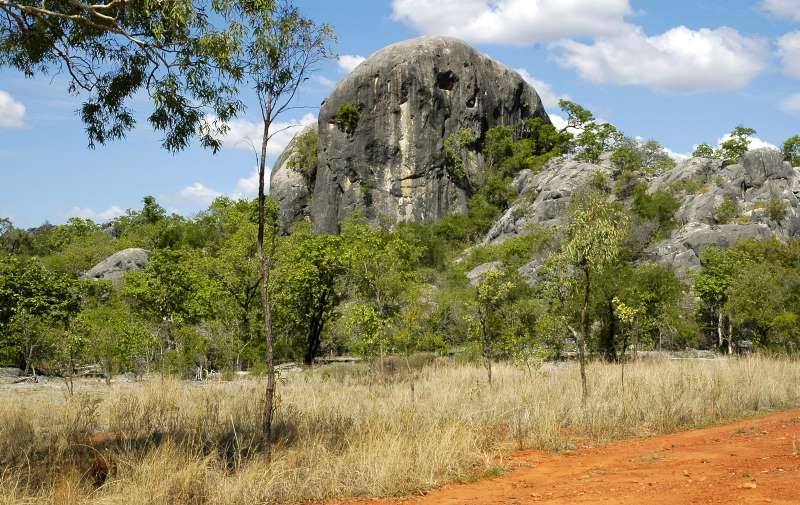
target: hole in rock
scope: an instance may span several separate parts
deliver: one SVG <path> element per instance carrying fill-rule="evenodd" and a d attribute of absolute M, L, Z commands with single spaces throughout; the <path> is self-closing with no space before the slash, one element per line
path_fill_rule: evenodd
<path fill-rule="evenodd" d="M 437 87 L 442 90 L 451 91 L 453 90 L 457 79 L 456 75 L 452 71 L 448 71 L 444 72 L 439 72 L 437 75 Z"/>

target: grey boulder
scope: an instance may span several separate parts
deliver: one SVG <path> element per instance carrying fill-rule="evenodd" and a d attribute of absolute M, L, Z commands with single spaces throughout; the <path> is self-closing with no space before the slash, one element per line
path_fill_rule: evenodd
<path fill-rule="evenodd" d="M 97 280 L 110 280 L 116 285 L 120 285 L 123 277 L 126 273 L 136 271 L 141 271 L 146 268 L 149 256 L 148 251 L 138 248 L 129 248 L 115 253 L 99 263 L 83 275 L 84 277 Z"/>

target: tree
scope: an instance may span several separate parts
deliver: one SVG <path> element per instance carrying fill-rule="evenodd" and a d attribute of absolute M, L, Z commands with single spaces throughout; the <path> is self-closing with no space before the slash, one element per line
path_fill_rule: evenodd
<path fill-rule="evenodd" d="M 474 291 L 473 299 L 470 305 L 471 313 L 467 315 L 472 335 L 479 347 L 487 372 L 488 384 L 492 385 L 492 363 L 497 357 L 498 352 L 503 348 L 502 338 L 505 334 L 503 330 L 504 320 L 501 316 L 503 307 L 509 300 L 516 286 L 504 271 L 492 270 L 484 273 Z"/>
<path fill-rule="evenodd" d="M 792 277 L 769 263 L 757 263 L 737 273 L 731 283 L 727 293 L 727 300 L 723 307 L 731 321 L 739 326 L 750 326 L 761 345 L 766 346 L 770 343 L 768 338 L 772 328 L 782 322 L 780 318 L 785 312 L 785 299 L 788 293 L 783 280 Z M 729 352 L 734 348 L 732 331 L 728 330 Z"/>
<path fill-rule="evenodd" d="M 297 336 L 301 342 L 303 361 L 310 366 L 322 347 L 322 334 L 328 321 L 333 317 L 335 309 L 342 297 L 340 284 L 345 272 L 345 263 L 341 237 L 332 235 L 316 235 L 307 222 L 295 228 L 280 249 L 282 261 L 275 273 L 275 301 L 277 317 L 288 334 Z"/>
<path fill-rule="evenodd" d="M 593 162 L 597 162 L 602 154 L 613 149 L 622 141 L 623 137 L 622 133 L 614 126 L 608 123 L 599 124 L 595 122 L 590 122 L 584 126 L 584 129 L 576 136 L 575 145 L 578 151 L 576 155 L 576 159 Z"/>
<path fill-rule="evenodd" d="M 195 324 L 211 312 L 211 307 L 216 294 L 204 280 L 200 272 L 198 259 L 192 251 L 180 250 L 162 249 L 151 252 L 146 270 L 139 272 L 132 272 L 126 275 L 126 281 L 123 287 L 123 293 L 132 300 L 134 307 L 157 324 L 160 331 L 162 356 L 169 351 L 177 351 L 181 342 L 177 330 L 186 325 Z"/>
<path fill-rule="evenodd" d="M 694 157 L 712 159 L 719 159 L 720 155 L 718 151 L 717 151 L 707 143 L 702 143 L 697 145 L 692 155 Z"/>
<path fill-rule="evenodd" d="M 744 271 L 751 260 L 745 253 L 736 249 L 725 249 L 712 246 L 704 249 L 699 257 L 703 267 L 701 271 L 694 275 L 694 291 L 716 318 L 717 338 L 717 346 L 722 351 L 725 340 L 724 317 L 725 313 L 723 309 L 728 299 L 729 291 L 732 284 L 739 272 Z M 727 351 L 731 354 L 733 348 L 731 331 L 727 338 Z"/>
<path fill-rule="evenodd" d="M 574 196 L 570 204 L 569 221 L 565 230 L 565 243 L 563 253 L 567 262 L 580 272 L 583 292 L 580 316 L 580 330 L 575 332 L 581 379 L 582 393 L 582 402 L 585 406 L 588 396 L 588 389 L 585 370 L 586 360 L 586 342 L 589 336 L 589 307 L 592 289 L 591 284 L 592 278 L 615 260 L 620 252 L 621 245 L 626 235 L 628 220 L 627 216 L 619 206 L 609 202 L 603 193 L 592 190 L 587 190 Z"/>
<path fill-rule="evenodd" d="M 402 309 L 405 294 L 407 289 L 418 281 L 417 267 L 422 254 L 422 249 L 419 245 L 392 231 L 385 227 L 374 228 L 359 220 L 359 216 L 352 216 L 342 224 L 341 240 L 344 248 L 345 280 L 351 300 L 350 310 L 360 317 L 352 321 L 363 320 L 362 326 L 365 330 L 361 335 L 372 339 L 366 348 L 379 357 L 380 369 L 383 373 L 383 359 L 388 350 L 388 335 L 385 330 L 391 326 Z"/>
<path fill-rule="evenodd" d="M 267 348 L 267 384 L 263 428 L 268 458 L 271 454 L 271 430 L 274 411 L 275 379 L 273 356 L 272 304 L 269 291 L 271 270 L 273 265 L 277 230 L 277 213 L 273 207 L 268 217 L 265 184 L 268 144 L 272 137 L 281 132 L 273 130 L 272 126 L 276 119 L 292 107 L 295 96 L 300 86 L 317 64 L 330 55 L 329 47 L 334 37 L 332 29 L 329 25 L 318 25 L 309 19 L 303 17 L 296 8 L 285 0 L 276 2 L 238 2 L 230 6 L 226 16 L 237 21 L 242 28 L 243 35 L 241 39 L 242 53 L 240 64 L 245 79 L 253 88 L 257 96 L 262 122 L 262 137 L 258 162 L 258 228 L 257 245 L 261 274 L 260 294 Z M 265 250 L 265 239 L 268 235 L 270 239 Z"/>
<path fill-rule="evenodd" d="M 783 150 L 784 156 L 786 161 L 789 161 L 792 165 L 796 167 L 800 166 L 800 135 L 796 135 L 784 141 Z"/>
<path fill-rule="evenodd" d="M 559 106 L 567 115 L 566 125 L 560 130 L 565 133 L 569 129 L 580 130 L 584 129 L 587 124 L 594 121 L 595 119 L 592 113 L 580 105 L 565 99 L 561 99 L 559 102 Z"/>
<path fill-rule="evenodd" d="M 225 122 L 242 109 L 235 87 L 242 74 L 235 57 L 239 49 L 235 36 L 236 26 L 214 26 L 228 2 L 214 2 L 208 5 L 190 0 L 111 0 L 105 3 L 90 3 L 77 0 L 44 3 L 14 0 L 0 0 L 0 65 L 16 68 L 28 77 L 65 72 L 68 93 L 86 97 L 79 111 L 91 146 L 122 138 L 135 127 L 136 119 L 131 106 L 136 97 L 147 94 L 152 106 L 148 121 L 155 130 L 163 133 L 162 147 L 170 151 L 182 150 L 196 135 L 204 147 L 217 150 L 222 146 L 218 136 L 226 130 Z M 206 114 L 214 114 L 219 121 L 206 121 Z M 263 8 L 263 3 L 255 2 L 254 8 Z"/>
<path fill-rule="evenodd" d="M 734 162 L 741 158 L 748 150 L 751 142 L 751 137 L 756 134 L 756 130 L 739 125 L 729 135 L 728 140 L 723 141 L 720 145 L 720 156 L 724 161 L 729 163 Z"/>

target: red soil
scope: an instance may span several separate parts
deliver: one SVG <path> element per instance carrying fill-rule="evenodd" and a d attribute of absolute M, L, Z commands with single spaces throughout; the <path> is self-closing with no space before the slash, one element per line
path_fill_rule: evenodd
<path fill-rule="evenodd" d="M 404 502 L 369 500 L 370 505 L 385 504 L 431 505 L 538 504 L 560 505 L 589 504 L 645 505 L 722 504 L 800 504 L 800 410 L 742 421 L 731 424 L 644 439 L 631 439 L 596 448 L 584 449 L 567 454 L 555 454 L 536 451 L 522 451 L 511 456 L 511 470 L 502 476 L 469 484 L 450 486 Z"/>

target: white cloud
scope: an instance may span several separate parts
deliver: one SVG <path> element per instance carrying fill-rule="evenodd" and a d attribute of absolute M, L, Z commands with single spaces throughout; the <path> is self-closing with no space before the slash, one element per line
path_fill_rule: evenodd
<path fill-rule="evenodd" d="M 559 94 L 554 91 L 551 85 L 532 76 L 526 69 L 520 68 L 515 69 L 523 78 L 530 85 L 536 90 L 545 108 L 556 108 L 560 99 L 571 99 L 567 94 Z"/>
<path fill-rule="evenodd" d="M 762 38 L 747 37 L 728 27 L 694 30 L 681 25 L 657 36 L 647 36 L 641 27 L 628 25 L 626 29 L 613 36 L 599 39 L 590 45 L 569 40 L 556 43 L 552 46 L 562 50 L 556 59 L 562 66 L 576 69 L 582 77 L 593 82 L 643 86 L 656 91 L 686 93 L 742 88 L 763 70 L 769 58 L 767 41 Z"/>
<path fill-rule="evenodd" d="M 559 115 L 555 114 L 548 114 L 551 121 L 554 127 L 559 130 L 564 129 L 567 125 L 566 119 Z"/>
<path fill-rule="evenodd" d="M 251 199 L 257 197 L 259 184 L 258 177 L 258 169 L 254 169 L 248 176 L 238 179 L 234 190 L 230 196 L 236 199 Z M 268 172 L 265 176 L 265 192 L 268 193 L 269 187 L 269 176 Z"/>
<path fill-rule="evenodd" d="M 324 76 L 318 75 L 313 78 L 319 83 L 319 84 L 327 88 L 333 87 L 336 83 L 337 82 Z"/>
<path fill-rule="evenodd" d="M 788 113 L 796 114 L 800 114 L 800 93 L 796 93 L 786 98 L 781 104 L 781 109 Z"/>
<path fill-rule="evenodd" d="M 800 78 L 800 31 L 796 31 L 784 35 L 778 39 L 779 55 L 783 64 L 784 72 L 788 75 L 795 77 Z"/>
<path fill-rule="evenodd" d="M 0 89 L 0 129 L 5 128 L 15 129 L 24 127 L 24 119 L 26 108 L 23 104 L 16 100 L 8 93 Z"/>
<path fill-rule="evenodd" d="M 104 210 L 98 212 L 90 208 L 83 208 L 76 206 L 65 213 L 65 218 L 77 217 L 85 219 L 90 219 L 96 222 L 101 223 L 106 222 L 125 214 L 124 210 L 118 206 L 112 206 Z"/>
<path fill-rule="evenodd" d="M 614 34 L 624 23 L 624 17 L 634 13 L 628 0 L 392 0 L 393 18 L 409 25 L 424 34 L 453 36 L 477 43 L 491 43 L 521 45 L 552 41 L 572 37 Z"/>
<path fill-rule="evenodd" d="M 188 204 L 208 205 L 216 198 L 223 195 L 222 193 L 210 188 L 199 182 L 196 182 L 180 190 L 178 194 L 178 199 L 182 202 Z"/>
<path fill-rule="evenodd" d="M 776 145 L 772 144 L 761 139 L 757 137 L 752 137 L 749 145 L 748 149 L 751 150 L 762 148 L 768 148 L 780 150 Z M 722 143 L 730 139 L 731 137 L 730 133 L 724 135 L 717 140 L 717 147 L 720 147 Z"/>
<path fill-rule="evenodd" d="M 762 9 L 776 16 L 788 18 L 795 21 L 800 21 L 800 0 L 763 0 L 760 5 Z"/>
<path fill-rule="evenodd" d="M 337 60 L 340 70 L 345 73 L 349 73 L 353 71 L 359 64 L 363 62 L 366 58 L 360 55 L 355 55 L 346 54 L 339 56 Z"/>
<path fill-rule="evenodd" d="M 227 148 L 253 150 L 260 152 L 263 127 L 262 123 L 246 120 L 235 120 L 228 123 L 230 128 L 228 132 L 223 139 L 223 145 Z M 297 132 L 307 125 L 315 123 L 317 119 L 315 115 L 308 113 L 301 118 L 286 122 L 274 122 L 271 127 L 272 137 L 269 141 L 267 148 L 268 155 L 280 155 Z"/>
<path fill-rule="evenodd" d="M 666 147 L 663 147 L 664 150 L 669 157 L 679 162 L 691 158 L 691 154 L 687 153 L 680 153 Z"/>

